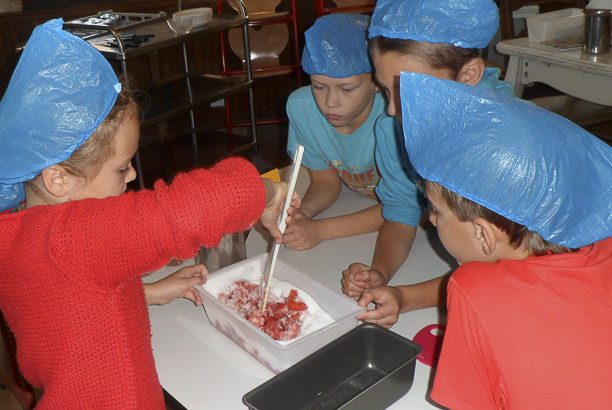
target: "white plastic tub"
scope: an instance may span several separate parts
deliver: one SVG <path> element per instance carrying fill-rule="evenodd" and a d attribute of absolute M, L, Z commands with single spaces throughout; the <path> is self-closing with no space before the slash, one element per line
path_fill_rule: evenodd
<path fill-rule="evenodd" d="M 574 8 L 569 8 L 530 16 L 525 19 L 527 20 L 528 36 L 530 41 L 542 42 L 548 40 L 582 36 L 584 28 L 584 13 L 582 9 Z"/>
<path fill-rule="evenodd" d="M 216 290 L 220 282 L 229 283 L 245 278 L 254 272 L 263 273 L 267 254 L 263 254 L 229 266 L 209 275 L 205 284 L 197 287 L 201 295 L 206 313 L 210 321 L 215 327 L 265 366 L 275 373 L 281 372 L 322 347 L 356 327 L 359 323 L 354 317 L 363 310 L 355 301 L 341 294 L 331 291 L 308 276 L 296 270 L 279 259 L 273 276 L 306 292 L 334 319 L 333 323 L 312 333 L 285 344 L 280 343 L 270 337 L 251 323 L 238 315 L 217 299 Z"/>

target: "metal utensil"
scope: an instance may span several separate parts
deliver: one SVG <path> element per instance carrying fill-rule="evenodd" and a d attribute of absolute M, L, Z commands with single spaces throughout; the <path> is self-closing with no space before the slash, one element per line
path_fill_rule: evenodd
<path fill-rule="evenodd" d="M 304 151 L 304 147 L 298 144 L 295 153 L 288 183 L 288 190 L 283 209 L 279 217 L 278 224 L 279 230 L 284 233 L 286 226 L 287 211 L 288 211 L 295 189 Z M 264 270 L 264 274 L 262 282 L 263 292 L 263 301 L 261 306 L 261 312 L 264 313 L 266 308 L 269 294 L 271 279 L 273 275 L 281 244 L 275 242 L 268 256 Z"/>
<path fill-rule="evenodd" d="M 585 9 L 584 44 L 583 51 L 592 54 L 599 54 L 608 53 L 610 50 L 610 27 L 612 16 L 612 11 L 605 9 Z"/>

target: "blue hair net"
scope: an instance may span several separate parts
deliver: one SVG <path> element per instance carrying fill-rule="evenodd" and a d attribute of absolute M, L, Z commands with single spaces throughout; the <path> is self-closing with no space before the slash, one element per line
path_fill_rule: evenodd
<path fill-rule="evenodd" d="M 572 248 L 578 248 L 612 236 L 612 147 L 565 118 L 515 98 L 507 97 L 469 85 L 415 73 L 401 73 L 400 86 L 404 137 L 408 154 L 415 169 L 423 178 L 437 183 L 539 234 L 549 242 Z"/>
<path fill-rule="evenodd" d="M 0 104 L 0 194 L 0 210 L 6 210 L 19 203 L 24 197 L 23 182 L 33 179 L 45 168 L 65 160 L 91 135 L 109 113 L 115 102 L 121 86 L 111 66 L 97 50 L 80 38 L 62 30 L 62 19 L 54 19 L 36 27 L 27 43 Z"/>
<path fill-rule="evenodd" d="M 365 15 L 334 13 L 319 18 L 315 21 L 314 25 L 305 32 L 305 45 L 302 57 L 302 68 L 310 75 L 324 75 L 335 78 L 345 78 L 373 71 L 369 56 L 366 32 L 369 24 L 369 17 Z"/>
<path fill-rule="evenodd" d="M 499 22 L 497 7 L 493 0 L 378 0 L 372 18 L 369 30 L 369 38 L 382 36 L 387 38 L 420 41 L 432 43 L 445 43 L 464 48 L 486 48 L 498 30 Z"/>

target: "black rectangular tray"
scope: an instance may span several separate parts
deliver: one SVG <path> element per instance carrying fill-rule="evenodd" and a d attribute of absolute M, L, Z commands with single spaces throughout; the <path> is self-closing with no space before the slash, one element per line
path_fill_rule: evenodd
<path fill-rule="evenodd" d="M 362 324 L 264 383 L 243 396 L 243 402 L 251 409 L 258 410 L 315 409 L 319 410 L 336 409 L 385 409 L 409 391 L 413 383 L 416 359 L 422 350 L 420 345 L 393 332 L 373 324 Z"/>

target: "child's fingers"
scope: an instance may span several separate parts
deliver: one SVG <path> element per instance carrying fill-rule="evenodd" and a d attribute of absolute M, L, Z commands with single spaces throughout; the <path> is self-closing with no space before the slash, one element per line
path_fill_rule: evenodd
<path fill-rule="evenodd" d="M 190 300 L 195 303 L 196 301 L 196 297 L 194 293 L 194 290 L 196 289 L 191 288 L 189 289 L 183 293 L 182 297 Z"/>
<path fill-rule="evenodd" d="M 358 301 L 364 291 L 368 286 L 366 283 L 361 283 L 355 284 L 357 283 L 352 282 L 345 278 L 341 279 L 342 286 L 342 290 L 344 294 L 357 301 Z"/>
<path fill-rule="evenodd" d="M 192 265 L 181 268 L 180 270 L 176 272 L 177 276 L 183 278 L 187 278 L 196 277 L 200 280 L 205 280 L 205 276 L 209 273 L 205 265 L 201 264 L 195 264 L 197 265 Z"/>
<path fill-rule="evenodd" d="M 285 231 L 285 235 L 287 233 L 287 229 L 296 222 L 295 218 L 291 215 L 288 215 L 286 219 L 286 223 L 287 227 Z"/>
<path fill-rule="evenodd" d="M 194 289 L 195 297 L 195 302 L 194 302 L 196 306 L 198 306 L 202 305 L 201 295 L 200 295 L 199 291 L 196 290 L 198 289 Z"/>
<path fill-rule="evenodd" d="M 355 273 L 350 277 L 353 281 L 358 282 L 369 282 L 367 281 L 371 278 L 370 271 L 364 270 L 362 270 Z"/>
<path fill-rule="evenodd" d="M 294 192 L 291 202 L 291 206 L 295 208 L 299 208 L 301 205 L 301 199 L 300 195 L 296 192 Z"/>
<path fill-rule="evenodd" d="M 385 307 L 389 300 L 388 293 L 388 288 L 384 287 L 370 287 L 365 290 L 359 303 L 361 306 L 366 306 L 370 303 L 374 303 L 378 305 L 377 308 L 379 310 Z"/>
<path fill-rule="evenodd" d="M 203 264 L 197 264 L 192 266 L 194 266 L 194 267 L 200 274 L 205 275 L 209 274 L 207 267 Z"/>
<path fill-rule="evenodd" d="M 384 306 L 378 306 L 376 309 L 370 310 L 362 313 L 356 316 L 357 319 L 365 322 L 374 323 L 386 328 L 390 328 L 392 326 L 397 322 L 398 316 Z"/>
<path fill-rule="evenodd" d="M 368 310 L 357 315 L 357 319 L 370 322 L 376 321 L 380 321 L 381 319 L 385 317 L 384 312 L 380 311 L 383 309 L 378 308 L 376 309 Z"/>
<path fill-rule="evenodd" d="M 190 288 L 184 293 L 183 297 L 188 299 L 192 301 L 196 306 L 200 306 L 202 304 L 201 297 L 197 289 L 193 288 Z"/>
<path fill-rule="evenodd" d="M 371 291 L 365 290 L 361 296 L 361 297 L 358 302 L 359 305 L 363 307 L 368 305 L 374 301 L 374 295 Z"/>

